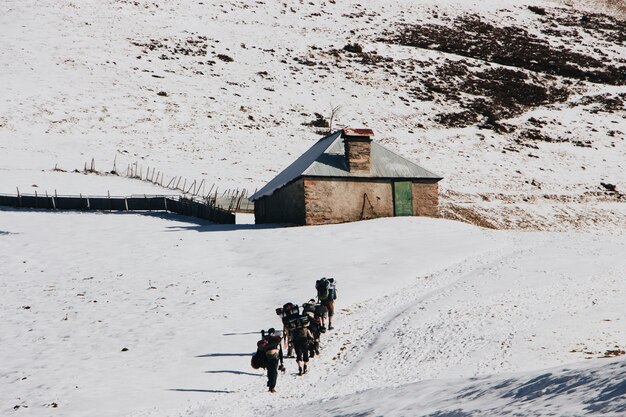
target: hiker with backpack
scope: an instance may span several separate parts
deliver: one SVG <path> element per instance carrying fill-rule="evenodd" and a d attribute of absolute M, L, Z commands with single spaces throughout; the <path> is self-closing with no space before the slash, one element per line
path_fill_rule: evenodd
<path fill-rule="evenodd" d="M 309 329 L 309 320 L 308 315 L 303 315 L 292 323 L 291 335 L 296 356 L 296 360 L 299 370 L 298 375 L 307 374 L 309 358 L 309 344 L 313 343 L 314 339 L 312 334 Z"/>
<path fill-rule="evenodd" d="M 323 306 L 326 307 L 328 316 L 328 331 L 333 329 L 332 323 L 332 319 L 334 315 L 334 301 L 336 298 L 336 294 L 337 292 L 335 287 L 336 281 L 332 278 L 323 278 L 316 281 L 316 285 L 317 295 L 318 299 Z M 322 318 L 322 329 L 324 329 L 324 318 Z"/>
<path fill-rule="evenodd" d="M 277 382 L 278 372 L 279 368 L 283 373 L 285 370 L 283 360 L 283 353 L 281 344 L 282 336 L 276 333 L 274 328 L 270 328 L 266 334 L 264 330 L 261 332 L 262 338 L 257 344 L 257 352 L 252 356 L 251 364 L 254 369 L 262 368 L 266 368 L 268 380 L 267 384 L 269 392 L 274 393 L 276 392 L 275 387 Z"/>
<path fill-rule="evenodd" d="M 299 317 L 299 306 L 293 303 L 285 303 L 282 308 L 276 308 L 276 314 L 280 316 L 282 320 L 283 326 L 283 335 L 285 346 L 288 350 L 287 357 L 293 357 L 293 351 L 294 349 L 291 336 L 291 328 L 290 323 Z"/>
<path fill-rule="evenodd" d="M 313 340 L 309 344 L 309 357 L 312 358 L 320 354 L 319 350 L 321 331 L 321 325 L 318 317 L 316 317 L 316 303 L 314 299 L 310 299 L 307 303 L 303 304 L 303 312 L 309 316 L 309 330 L 313 336 Z"/>

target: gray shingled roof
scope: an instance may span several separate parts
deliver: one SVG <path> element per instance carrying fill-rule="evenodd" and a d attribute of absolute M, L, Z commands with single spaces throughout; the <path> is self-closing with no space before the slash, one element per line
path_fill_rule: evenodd
<path fill-rule="evenodd" d="M 275 191 L 301 176 L 322 177 L 384 178 L 423 179 L 434 179 L 439 180 L 443 178 L 425 169 L 384 147 L 375 141 L 371 142 L 371 170 L 369 174 L 349 172 L 345 161 L 345 153 L 341 130 L 321 139 L 284 170 L 248 199 L 253 201 L 265 196 L 269 196 Z"/>

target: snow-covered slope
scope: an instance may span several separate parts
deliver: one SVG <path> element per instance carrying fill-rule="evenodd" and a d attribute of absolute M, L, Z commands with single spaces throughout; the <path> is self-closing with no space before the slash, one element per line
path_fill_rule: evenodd
<path fill-rule="evenodd" d="M 396 416 L 457 417 L 486 416 L 609 416 L 623 416 L 626 412 L 626 384 L 623 379 L 626 363 L 622 360 L 608 363 L 602 361 L 547 370 L 541 373 L 530 373 L 461 380 L 439 380 L 425 381 L 392 388 L 370 390 L 320 403 L 316 403 L 275 414 L 279 416 L 312 416 L 333 415 L 366 417 L 371 416 L 392 417 Z"/>
<path fill-rule="evenodd" d="M 537 370 L 603 356 L 610 350 L 625 349 L 623 272 L 626 267 L 626 242 L 621 235 L 497 232 L 445 220 L 418 218 L 387 219 L 322 227 L 264 229 L 254 225 L 216 226 L 167 215 L 64 213 L 4 210 L 0 212 L 0 289 L 2 293 L 0 345 L 0 403 L 3 416 L 13 409 L 35 416 L 49 416 L 53 402 L 63 416 L 242 416 L 271 415 L 278 409 L 373 389 L 398 386 L 422 380 L 481 377 L 502 373 L 525 373 L 520 380 Z M 321 276 L 335 276 L 340 283 L 336 329 L 324 337 L 322 355 L 311 362 L 311 372 L 302 378 L 294 376 L 295 361 L 287 359 L 287 374 L 280 376 L 277 396 L 268 396 L 263 375 L 248 365 L 260 329 L 281 326 L 274 309 L 288 301 L 302 303 L 314 296 L 314 281 Z"/>
<path fill-rule="evenodd" d="M 303 126 L 317 120 L 316 112 L 328 120 L 331 106 L 342 106 L 333 126 L 373 127 L 380 141 L 443 176 L 443 215 L 491 227 L 558 229 L 623 224 L 626 150 L 624 24 L 608 16 L 582 12 L 559 3 L 534 0 L 487 0 L 322 2 L 234 0 L 220 2 L 127 0 L 43 1 L 6 2 L 0 19 L 3 41 L 0 51 L 0 192 L 33 191 L 31 175 L 45 173 L 44 190 L 67 194 L 64 177 L 51 170 L 55 166 L 72 172 L 94 157 L 100 170 L 110 170 L 116 155 L 120 173 L 135 162 L 167 174 L 214 183 L 222 190 L 231 187 L 257 189 L 317 140 L 316 127 Z"/>

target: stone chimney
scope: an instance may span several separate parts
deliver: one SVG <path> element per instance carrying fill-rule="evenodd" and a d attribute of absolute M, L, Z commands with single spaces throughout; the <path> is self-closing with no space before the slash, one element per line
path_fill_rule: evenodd
<path fill-rule="evenodd" d="M 363 128 L 359 129 L 347 128 L 342 130 L 342 137 L 344 141 L 346 164 L 350 173 L 369 174 L 371 169 L 371 137 L 374 136 L 373 130 Z"/>

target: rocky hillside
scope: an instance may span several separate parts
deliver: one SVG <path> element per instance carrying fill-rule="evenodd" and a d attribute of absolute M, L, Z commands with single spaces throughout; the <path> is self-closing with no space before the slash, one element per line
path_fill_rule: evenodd
<path fill-rule="evenodd" d="M 442 215 L 494 228 L 568 229 L 624 226 L 626 182 L 626 22 L 619 19 L 619 8 L 582 9 L 562 3 L 530 0 L 482 1 L 475 2 L 418 0 L 336 2 L 230 0 L 225 2 L 96 0 L 80 2 L 34 1 L 11 3 L 0 19 L 7 40 L 0 50 L 3 98 L 0 108 L 1 169 L 22 174 L 25 182 L 33 172 L 51 171 L 56 164 L 67 170 L 81 167 L 87 157 L 109 162 L 117 156 L 118 166 L 136 162 L 173 174 L 202 179 L 222 187 L 259 188 L 327 130 L 334 107 L 332 126 L 370 126 L 382 143 L 445 177 L 442 183 Z M 11 192 L 16 184 L 5 183 L 0 192 Z"/>

